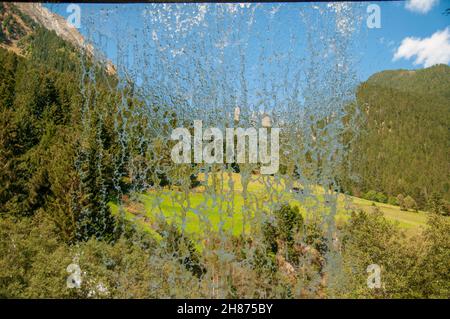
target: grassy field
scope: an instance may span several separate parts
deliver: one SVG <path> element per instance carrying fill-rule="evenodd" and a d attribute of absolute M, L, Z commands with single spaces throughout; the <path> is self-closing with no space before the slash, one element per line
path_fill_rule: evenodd
<path fill-rule="evenodd" d="M 139 225 L 158 236 L 154 230 L 158 218 L 163 218 L 169 222 L 175 222 L 192 235 L 206 234 L 211 231 L 216 232 L 227 232 L 238 235 L 244 231 L 251 232 L 252 223 L 262 217 L 261 212 L 270 212 L 272 204 L 285 202 L 298 207 L 305 218 L 310 217 L 314 214 L 328 215 L 332 214 L 338 223 L 343 223 L 349 218 L 351 210 L 360 209 L 370 211 L 374 209 L 372 202 L 364 199 L 325 192 L 318 187 L 304 188 L 301 194 L 287 191 L 286 185 L 269 177 L 250 177 L 245 193 L 242 185 L 241 176 L 237 174 L 224 175 L 219 180 L 218 186 L 213 189 L 212 179 L 208 177 L 208 187 L 201 186 L 186 193 L 174 189 L 170 190 L 152 191 L 136 195 L 131 199 L 127 200 L 124 206 L 127 219 L 133 220 Z M 427 216 L 426 212 L 401 211 L 398 206 L 376 203 L 376 205 L 388 220 L 397 223 L 409 233 L 413 234 L 419 232 L 426 226 Z M 117 214 L 119 210 L 117 204 L 111 203 L 112 211 Z M 205 176 L 199 176 L 200 180 L 205 180 Z M 335 203 L 335 209 L 332 208 Z"/>

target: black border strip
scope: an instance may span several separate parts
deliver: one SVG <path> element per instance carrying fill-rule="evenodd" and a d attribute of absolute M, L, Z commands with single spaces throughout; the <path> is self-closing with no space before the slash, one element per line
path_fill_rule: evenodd
<path fill-rule="evenodd" d="M 263 299 L 252 300 L 248 299 L 235 300 L 217 299 L 212 300 L 206 299 L 174 299 L 130 300 L 117 299 L 113 300 L 86 300 L 34 299 L 29 300 L 21 299 L 17 300 L 0 300 L 0 305 L 4 314 L 9 307 L 15 317 L 20 318 L 20 313 L 33 311 L 33 316 L 41 312 L 47 317 L 53 315 L 58 318 L 64 318 L 66 314 L 84 316 L 91 313 L 96 307 L 101 313 L 103 318 L 110 315 L 126 315 L 128 319 L 132 313 L 147 318 L 158 318 L 175 317 L 184 318 L 189 317 L 202 318 L 228 318 L 232 317 L 245 318 L 257 318 L 261 317 L 268 318 L 283 316 L 283 318 L 315 318 L 319 315 L 326 315 L 330 314 L 334 317 L 341 315 L 347 317 L 353 315 L 359 318 L 364 318 L 369 314 L 383 317 L 388 314 L 394 314 L 394 311 L 400 311 L 403 318 L 413 314 L 417 315 L 420 310 L 425 310 L 429 316 L 431 311 L 448 310 L 449 300 L 438 300 L 432 299 L 428 300 L 396 299 L 389 300 L 383 299 L 366 299 L 362 300 L 348 299 L 283 300 L 277 299 L 273 300 Z M 269 304 L 273 305 L 270 312 L 253 314 L 249 313 L 221 313 L 222 304 L 238 305 L 243 304 Z M 203 314 L 178 314 L 179 307 L 190 306 L 212 306 L 208 317 Z M 218 310 L 213 311 L 214 307 Z"/>

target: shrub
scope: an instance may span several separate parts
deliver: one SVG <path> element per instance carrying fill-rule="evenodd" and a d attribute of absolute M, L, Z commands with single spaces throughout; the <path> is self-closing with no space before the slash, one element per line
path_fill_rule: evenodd
<path fill-rule="evenodd" d="M 399 206 L 402 211 L 406 211 L 407 209 L 405 205 L 405 196 L 404 198 L 403 194 L 399 194 L 397 197 L 397 201 Z"/>
<path fill-rule="evenodd" d="M 443 200 L 444 214 L 444 215 L 449 216 L 450 216 L 450 202 L 445 200 Z"/>
<path fill-rule="evenodd" d="M 315 219 L 310 221 L 309 221 L 305 228 L 304 241 L 307 245 L 311 246 L 319 252 L 323 257 L 327 253 L 328 249 L 328 240 L 325 236 L 322 228 L 320 224 L 320 219 Z"/>
<path fill-rule="evenodd" d="M 0 41 L 2 41 L 2 42 L 6 40 L 6 38 L 3 32 L 1 26 L 0 28 Z"/>
<path fill-rule="evenodd" d="M 415 200 L 412 197 L 408 195 L 404 200 L 404 205 L 406 209 L 412 209 L 416 211 L 417 211 L 417 204 Z"/>
<path fill-rule="evenodd" d="M 275 254 L 278 252 L 277 233 L 277 230 L 273 223 L 269 222 L 265 222 L 263 225 L 262 229 L 263 237 L 263 241 L 266 247 L 266 250 L 271 252 Z"/>
<path fill-rule="evenodd" d="M 287 254 L 288 260 L 292 260 L 297 255 L 294 251 L 295 235 L 303 227 L 303 218 L 299 211 L 298 207 L 292 207 L 288 204 L 284 204 L 277 210 L 273 211 L 274 222 L 270 221 L 264 223 L 262 227 L 263 245 L 267 253 L 275 254 L 279 251 L 278 242 L 279 240 Z"/>
<path fill-rule="evenodd" d="M 387 201 L 387 196 L 381 192 L 377 192 L 373 190 L 369 190 L 368 192 L 363 195 L 363 198 L 368 200 L 382 203 L 386 203 Z"/>
<path fill-rule="evenodd" d="M 388 199 L 388 204 L 393 205 L 398 205 L 398 201 L 396 197 L 392 196 L 389 196 Z"/>
<path fill-rule="evenodd" d="M 282 205 L 280 209 L 275 211 L 274 214 L 276 218 L 278 228 L 278 232 L 280 239 L 286 242 L 291 242 L 294 238 L 294 231 L 299 230 L 303 223 L 303 218 L 299 212 L 298 207 L 292 207 L 286 204 Z"/>
<path fill-rule="evenodd" d="M 443 215 L 448 215 L 447 207 L 446 206 L 441 194 L 434 192 L 430 197 L 429 201 L 428 202 L 427 207 L 430 211 L 431 212 Z"/>
<path fill-rule="evenodd" d="M 190 184 L 191 182 L 190 186 L 191 188 L 195 188 L 201 185 L 201 183 L 198 179 L 198 176 L 194 174 L 191 174 L 190 177 Z"/>
<path fill-rule="evenodd" d="M 377 201 L 377 192 L 373 190 L 369 190 L 368 192 L 364 194 L 363 198 L 371 201 Z"/>
<path fill-rule="evenodd" d="M 411 281 L 417 279 L 414 266 L 419 259 L 420 250 L 416 244 L 404 239 L 399 228 L 385 219 L 379 209 L 375 209 L 371 214 L 363 211 L 353 212 L 347 226 L 343 229 L 342 246 L 342 275 L 347 277 L 337 289 L 341 291 L 336 294 L 344 297 L 371 298 L 405 298 L 420 294 L 413 285 Z M 371 289 L 367 288 L 367 267 L 372 264 L 381 266 L 381 288 Z"/>
<path fill-rule="evenodd" d="M 188 270 L 192 272 L 192 274 L 200 278 L 206 271 L 202 264 L 200 262 L 200 255 L 195 246 L 192 240 L 182 233 L 175 224 L 169 224 L 165 221 L 160 221 L 160 226 L 159 226 L 161 234 L 167 244 L 166 247 L 168 253 L 176 258 Z"/>
<path fill-rule="evenodd" d="M 423 298 L 443 298 L 448 299 L 450 295 L 450 274 L 449 270 L 450 260 L 450 220 L 438 214 L 430 214 L 428 221 L 428 227 L 424 232 L 423 240 L 425 247 L 425 254 L 418 262 L 416 273 L 412 278 L 412 282 L 411 286 L 418 290 L 417 295 Z"/>
<path fill-rule="evenodd" d="M 378 192 L 376 196 L 376 201 L 382 203 L 387 203 L 387 199 L 388 199 L 386 195 L 380 192 Z"/>

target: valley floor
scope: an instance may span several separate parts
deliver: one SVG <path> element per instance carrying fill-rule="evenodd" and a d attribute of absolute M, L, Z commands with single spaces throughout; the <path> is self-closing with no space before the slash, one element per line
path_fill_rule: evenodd
<path fill-rule="evenodd" d="M 157 218 L 162 218 L 170 222 L 175 222 L 192 235 L 206 234 L 210 231 L 218 231 L 238 235 L 243 232 L 251 232 L 253 223 L 264 217 L 260 212 L 268 212 L 275 203 L 288 203 L 293 206 L 298 206 L 304 218 L 312 218 L 314 214 L 327 215 L 333 215 L 338 225 L 344 223 L 350 217 L 351 211 L 361 209 L 367 212 L 372 211 L 376 206 L 383 213 L 387 220 L 396 223 L 410 235 L 416 234 L 426 227 L 427 212 L 401 211 L 400 207 L 381 203 L 376 203 L 360 198 L 333 193 L 326 193 L 317 186 L 301 188 L 301 192 L 295 193 L 286 190 L 285 185 L 276 181 L 271 177 L 262 177 L 252 178 L 248 183 L 247 190 L 244 195 L 240 174 L 224 174 L 215 189 L 209 177 L 208 187 L 200 186 L 186 193 L 176 189 L 165 189 L 157 191 L 150 191 L 132 196 L 123 203 L 124 210 L 120 210 L 116 203 L 110 203 L 113 213 L 117 214 L 122 211 L 128 220 L 132 220 L 148 231 L 158 236 L 155 230 Z M 201 175 L 200 180 L 205 178 Z"/>

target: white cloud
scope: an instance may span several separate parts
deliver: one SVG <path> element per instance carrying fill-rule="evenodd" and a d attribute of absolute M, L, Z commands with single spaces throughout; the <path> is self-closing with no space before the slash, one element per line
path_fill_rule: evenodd
<path fill-rule="evenodd" d="M 426 67 L 441 63 L 446 64 L 450 63 L 450 29 L 448 26 L 446 29 L 436 32 L 430 37 L 421 39 L 419 38 L 410 37 L 404 38 L 394 55 L 393 62 L 402 58 L 409 59 L 415 57 L 414 65 L 422 65 Z"/>
<path fill-rule="evenodd" d="M 419 13 L 424 14 L 430 11 L 434 5 L 438 3 L 439 0 L 407 0 L 405 6 L 408 10 Z"/>

